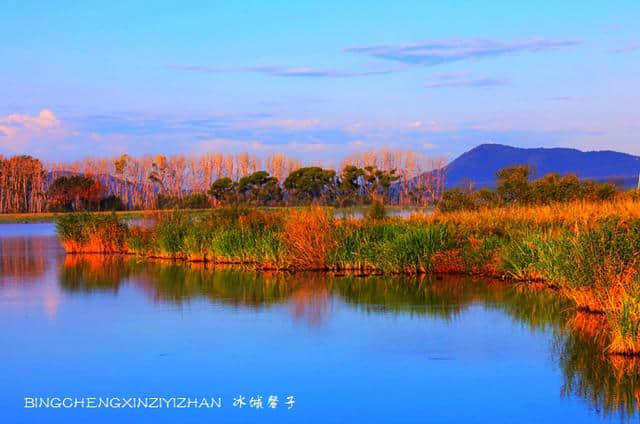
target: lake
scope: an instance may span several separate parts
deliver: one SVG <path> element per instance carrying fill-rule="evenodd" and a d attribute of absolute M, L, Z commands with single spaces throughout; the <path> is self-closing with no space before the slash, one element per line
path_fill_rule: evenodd
<path fill-rule="evenodd" d="M 8 423 L 103 423 L 184 422 L 331 423 L 363 422 L 380 423 L 549 423 L 560 422 L 587 423 L 638 420 L 639 376 L 622 373 L 630 365 L 601 356 L 597 347 L 568 330 L 567 320 L 576 319 L 570 306 L 549 290 L 532 290 L 519 285 L 461 277 L 432 278 L 332 276 L 319 273 L 289 274 L 144 261 L 129 257 L 104 257 L 96 255 L 66 255 L 55 238 L 53 224 L 0 224 L 0 362 L 4 365 L 0 386 L 0 421 Z M 85 401 L 85 407 L 53 408 L 57 397 Z M 121 402 L 119 407 L 88 408 L 92 398 Z M 179 407 L 184 397 L 193 402 L 189 408 Z M 127 402 L 138 402 L 138 408 L 128 407 Z M 202 398 L 211 405 L 201 407 Z"/>

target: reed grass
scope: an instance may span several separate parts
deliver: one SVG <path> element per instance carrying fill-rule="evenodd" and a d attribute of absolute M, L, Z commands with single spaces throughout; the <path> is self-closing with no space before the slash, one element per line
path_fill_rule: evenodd
<path fill-rule="evenodd" d="M 85 213 L 62 215 L 56 220 L 56 230 L 65 250 L 69 253 L 114 253 L 126 251 L 126 240 L 128 236 L 128 229 L 127 225 L 122 223 L 115 214 L 105 215 L 100 215 Z"/>
<path fill-rule="evenodd" d="M 304 210 L 294 210 L 287 215 L 284 220 L 283 232 L 281 238 L 285 247 L 286 263 L 298 269 L 319 270 L 325 270 L 329 267 L 327 261 L 329 252 L 336 248 L 335 220 L 328 211 L 319 207 L 312 207 Z"/>

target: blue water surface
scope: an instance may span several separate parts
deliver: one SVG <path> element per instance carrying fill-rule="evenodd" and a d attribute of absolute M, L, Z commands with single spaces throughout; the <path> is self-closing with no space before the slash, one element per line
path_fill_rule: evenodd
<path fill-rule="evenodd" d="M 553 300 L 531 300 L 537 305 L 521 315 L 520 298 L 499 283 L 462 279 L 395 279 L 315 276 L 262 275 L 250 271 L 201 269 L 165 264 L 151 265 L 130 259 L 103 263 L 100 258 L 65 257 L 49 224 L 3 224 L 0 228 L 0 363 L 4 364 L 0 386 L 0 423 L 198 423 L 202 422 L 265 423 L 591 423 L 624 419 L 617 411 L 607 412 L 590 398 L 566 392 L 568 366 L 560 352 L 562 318 L 541 316 L 539 310 L 563 313 Z M 222 398 L 222 408 L 152 409 L 25 408 L 25 397 L 163 397 Z M 265 408 L 233 407 L 233 399 L 262 396 Z M 269 408 L 265 401 L 272 395 L 279 396 L 277 408 Z M 284 404 L 289 395 L 296 403 Z"/>

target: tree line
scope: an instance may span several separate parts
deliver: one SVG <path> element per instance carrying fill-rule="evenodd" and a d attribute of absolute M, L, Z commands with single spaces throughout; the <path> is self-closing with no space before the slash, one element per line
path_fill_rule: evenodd
<path fill-rule="evenodd" d="M 477 190 L 471 185 L 466 188 L 456 188 L 444 191 L 441 200 L 437 206 L 440 211 L 447 212 L 461 210 L 476 210 L 487 207 L 500 207 L 516 205 L 547 204 L 555 202 L 564 202 L 576 200 L 608 200 L 618 195 L 620 188 L 612 182 L 599 182 L 592 179 L 581 179 L 575 174 L 562 175 L 555 173 L 551 173 L 536 179 L 532 179 L 532 168 L 526 165 L 516 165 L 503 168 L 496 173 L 496 189 L 482 188 Z"/>
<path fill-rule="evenodd" d="M 222 204 L 283 205 L 298 205 L 312 203 L 345 206 L 368 203 L 375 201 L 405 205 L 430 205 L 438 201 L 444 189 L 444 160 L 409 151 L 380 150 L 364 152 L 345 158 L 339 166 L 303 166 L 299 160 L 280 153 L 272 154 L 263 159 L 247 153 L 232 154 L 208 153 L 198 155 L 148 156 L 136 157 L 124 154 L 114 158 L 87 159 L 70 163 L 46 163 L 29 156 L 0 157 L 0 213 L 58 211 L 131 209 L 205 208 Z"/>
<path fill-rule="evenodd" d="M 116 158 L 92 159 L 70 163 L 45 163 L 30 156 L 0 157 L 0 213 L 94 210 L 174 209 L 200 209 L 220 205 L 246 204 L 260 206 L 303 205 L 312 203 L 344 207 L 371 203 L 426 206 L 435 205 L 442 211 L 469 210 L 518 204 L 538 204 L 576 200 L 604 200 L 613 198 L 620 190 L 615 184 L 580 179 L 575 175 L 561 175 L 553 173 L 532 180 L 532 168 L 523 165 L 511 166 L 497 172 L 495 189 L 484 188 L 477 190 L 472 186 L 445 190 L 445 164 L 443 160 L 408 151 L 381 150 L 364 152 L 345 158 L 339 167 L 302 166 L 300 162 L 283 154 L 274 154 L 262 159 L 247 153 L 234 154 L 208 153 L 197 156 L 151 156 L 135 157 L 124 154 Z"/>

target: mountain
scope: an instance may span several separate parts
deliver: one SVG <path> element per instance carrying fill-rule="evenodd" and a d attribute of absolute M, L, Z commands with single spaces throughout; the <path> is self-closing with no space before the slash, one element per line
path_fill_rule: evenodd
<path fill-rule="evenodd" d="M 626 187 L 635 187 L 640 173 L 640 157 L 624 153 L 612 151 L 594 151 L 584 152 L 579 150 L 567 148 L 520 148 L 497 144 L 482 144 L 458 157 L 446 166 L 446 184 L 448 188 L 460 186 L 473 182 L 476 187 L 491 187 L 495 186 L 496 172 L 505 167 L 512 165 L 526 164 L 531 166 L 533 173 L 532 177 L 537 178 L 551 172 L 562 174 L 575 174 L 582 178 L 590 178 L 600 181 L 610 181 Z"/>

